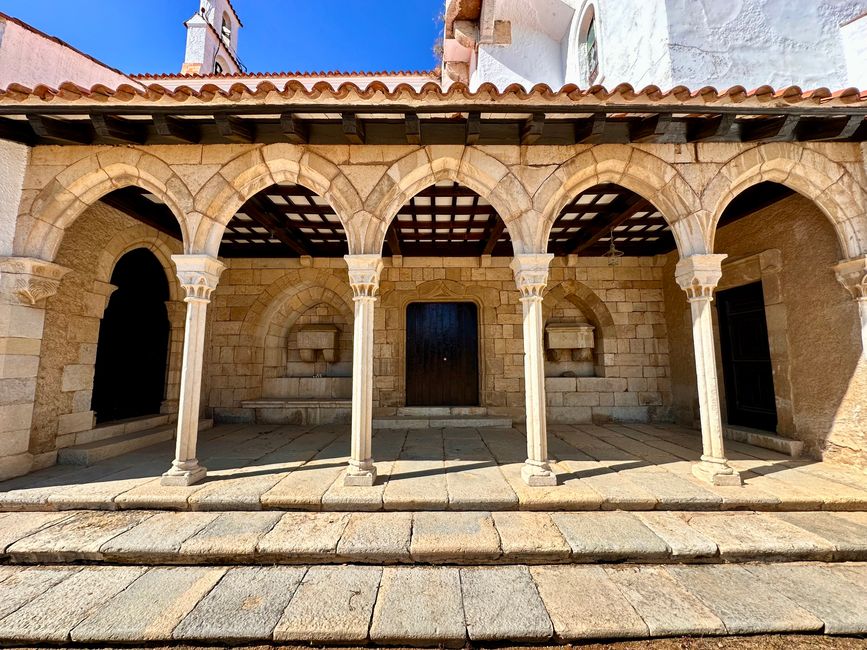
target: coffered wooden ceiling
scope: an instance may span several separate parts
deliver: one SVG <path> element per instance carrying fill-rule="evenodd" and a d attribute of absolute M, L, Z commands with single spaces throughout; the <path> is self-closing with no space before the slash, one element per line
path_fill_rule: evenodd
<path fill-rule="evenodd" d="M 513 252 L 508 230 L 492 206 L 472 190 L 452 181 L 443 181 L 420 192 L 399 210 L 388 230 L 383 251 L 384 256 L 511 256 Z M 322 197 L 300 185 L 276 185 L 264 190 L 244 204 L 227 226 L 220 247 L 222 257 L 341 257 L 348 252 L 345 234 L 338 216 Z M 601 256 L 609 250 L 613 236 L 615 248 L 629 256 L 650 256 L 675 251 L 674 238 L 666 221 L 654 205 L 631 191 L 615 184 L 602 184 L 584 191 L 563 208 L 551 228 L 548 251 L 557 255 Z M 156 197 L 138 188 L 128 187 L 103 196 L 103 202 L 180 240 L 180 229 L 171 211 Z M 786 197 L 794 192 L 778 184 L 762 182 L 739 195 L 724 212 L 721 222 L 722 227 Z"/>

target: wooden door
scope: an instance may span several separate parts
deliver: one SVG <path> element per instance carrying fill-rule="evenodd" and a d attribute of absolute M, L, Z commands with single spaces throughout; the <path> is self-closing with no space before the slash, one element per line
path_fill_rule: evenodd
<path fill-rule="evenodd" d="M 477 307 L 474 303 L 457 302 L 453 303 L 411 303 L 407 308 L 406 377 L 406 405 L 411 406 L 477 406 L 479 402 L 478 343 L 478 322 Z"/>
<path fill-rule="evenodd" d="M 761 281 L 744 286 L 718 292 L 716 297 L 719 319 L 719 327 L 728 423 L 775 432 L 777 421 L 772 369 L 762 287 Z"/>

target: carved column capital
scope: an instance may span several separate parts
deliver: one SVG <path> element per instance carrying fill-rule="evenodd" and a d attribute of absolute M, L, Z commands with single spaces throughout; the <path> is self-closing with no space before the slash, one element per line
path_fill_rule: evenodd
<path fill-rule="evenodd" d="M 541 298 L 547 285 L 550 261 L 554 258 L 554 254 L 519 254 L 514 256 L 510 266 L 514 273 L 516 284 L 522 299 Z"/>
<path fill-rule="evenodd" d="M 676 265 L 675 274 L 676 280 L 679 285 L 686 293 L 689 301 L 711 300 L 715 289 L 722 275 L 722 261 L 728 256 L 724 254 L 700 254 L 682 258 Z"/>
<path fill-rule="evenodd" d="M 846 289 L 855 300 L 867 300 L 867 256 L 842 261 L 832 267 L 835 273 L 837 281 Z"/>
<path fill-rule="evenodd" d="M 62 279 L 71 269 L 49 262 L 35 258 L 15 257 L 1 257 L 0 262 L 0 292 L 5 298 L 25 305 L 34 306 L 39 302 L 56 294 Z"/>
<path fill-rule="evenodd" d="M 178 278 L 182 287 L 186 293 L 185 302 L 196 301 L 209 302 L 211 295 L 217 286 L 221 273 L 225 270 L 226 266 L 216 258 L 208 255 L 201 254 L 199 255 L 172 255 L 171 259 L 175 264 Z"/>
<path fill-rule="evenodd" d="M 343 257 L 348 265 L 349 280 L 355 300 L 375 297 L 379 287 L 380 276 L 383 268 L 383 262 L 380 255 L 372 254 L 360 254 L 358 255 L 347 255 Z"/>

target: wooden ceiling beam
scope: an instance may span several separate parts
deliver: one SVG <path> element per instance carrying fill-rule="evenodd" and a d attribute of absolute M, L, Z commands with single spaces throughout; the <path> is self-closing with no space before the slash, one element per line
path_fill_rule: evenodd
<path fill-rule="evenodd" d="M 578 254 L 596 243 L 606 232 L 611 232 L 614 236 L 614 228 L 621 225 L 639 212 L 656 210 L 651 203 L 636 194 L 627 204 L 624 210 L 610 220 L 601 220 L 597 223 L 592 222 L 581 229 L 577 237 L 564 246 L 566 254 Z"/>
<path fill-rule="evenodd" d="M 34 133 L 39 137 L 56 143 L 75 144 L 91 144 L 95 136 L 95 131 L 92 123 L 82 120 L 66 120 L 35 114 L 26 117 Z"/>
<path fill-rule="evenodd" d="M 201 131 L 199 126 L 189 120 L 182 120 L 174 116 L 163 114 L 154 114 L 153 117 L 154 128 L 157 134 L 164 137 L 170 137 L 182 143 L 187 143 L 194 144 L 199 142 L 201 137 Z"/>
<path fill-rule="evenodd" d="M 245 121 L 236 116 L 223 113 L 215 113 L 214 118 L 219 136 L 232 142 L 244 144 L 253 142 L 256 137 L 256 127 L 254 123 Z"/>
<path fill-rule="evenodd" d="M 474 145 L 478 143 L 480 137 L 481 127 L 481 116 L 480 112 L 469 112 L 466 123 L 466 132 L 465 143 L 468 145 Z"/>
<path fill-rule="evenodd" d="M 342 113 L 341 117 L 343 133 L 347 141 L 351 144 L 365 144 L 365 131 L 363 123 L 357 117 L 356 113 Z"/>
<path fill-rule="evenodd" d="M 300 120 L 291 112 L 283 112 L 280 118 L 280 124 L 282 132 L 290 143 L 295 144 L 307 144 L 309 141 L 309 128 L 304 122 Z"/>
<path fill-rule="evenodd" d="M 690 142 L 699 142 L 720 139 L 725 139 L 731 132 L 737 116 L 735 113 L 724 113 L 711 118 L 697 118 L 693 119 L 688 123 L 687 130 L 687 140 Z"/>
<path fill-rule="evenodd" d="M 546 116 L 544 112 L 536 112 L 522 125 L 521 136 L 521 145 L 530 145 L 534 144 L 542 137 L 544 129 Z"/>
<path fill-rule="evenodd" d="M 640 143 L 685 143 L 687 138 L 687 123 L 675 120 L 671 114 L 660 114 L 629 122 L 628 126 L 630 141 Z"/>
<path fill-rule="evenodd" d="M 37 136 L 28 120 L 18 120 L 0 117 L 0 139 L 8 140 L 24 144 L 31 145 L 36 144 Z"/>
<path fill-rule="evenodd" d="M 482 255 L 491 255 L 493 251 L 500 239 L 505 229 L 505 224 L 503 220 L 498 217 L 496 222 L 491 229 L 486 243 L 482 252 Z"/>
<path fill-rule="evenodd" d="M 124 119 L 116 116 L 99 113 L 90 114 L 90 119 L 97 137 L 102 140 L 106 140 L 123 144 L 144 144 L 148 138 L 147 127 L 143 122 Z"/>
<path fill-rule="evenodd" d="M 303 243 L 281 222 L 281 218 L 274 214 L 269 207 L 259 196 L 254 196 L 243 206 L 242 211 L 248 215 L 257 223 L 268 230 L 276 238 L 299 255 L 313 255 L 308 246 Z"/>
<path fill-rule="evenodd" d="M 182 241 L 182 234 L 176 218 L 169 208 L 162 204 L 157 204 L 144 197 L 137 188 L 122 188 L 105 195 L 101 198 L 102 202 L 153 228 L 178 240 Z"/>
<path fill-rule="evenodd" d="M 421 144 L 421 128 L 419 115 L 415 113 L 407 113 L 404 117 L 405 135 L 407 144 L 416 145 Z"/>
<path fill-rule="evenodd" d="M 741 141 L 746 142 L 764 142 L 791 141 L 801 119 L 799 115 L 790 114 L 782 117 L 749 119 L 741 123 Z"/>
<path fill-rule="evenodd" d="M 854 136 L 859 127 L 866 122 L 864 116 L 845 116 L 831 120 L 817 120 L 810 118 L 802 119 L 795 130 L 795 140 L 802 141 L 846 140 Z"/>
<path fill-rule="evenodd" d="M 402 255 L 400 242 L 397 231 L 393 224 L 392 224 L 387 233 L 387 241 L 392 255 Z"/>

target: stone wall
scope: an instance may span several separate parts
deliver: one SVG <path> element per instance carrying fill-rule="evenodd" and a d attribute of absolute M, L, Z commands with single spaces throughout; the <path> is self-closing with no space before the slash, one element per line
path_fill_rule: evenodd
<path fill-rule="evenodd" d="M 224 417 L 243 417 L 242 401 L 263 398 L 347 398 L 351 378 L 352 305 L 345 263 L 339 259 L 270 260 L 232 259 L 214 294 L 211 312 L 211 344 L 208 355 L 208 406 Z M 661 258 L 624 258 L 618 267 L 609 267 L 604 259 L 572 257 L 554 260 L 550 276 L 546 320 L 578 319 L 574 304 L 585 305 L 582 315 L 595 323 L 605 344 L 599 351 L 598 377 L 548 377 L 549 418 L 554 421 L 646 420 L 666 417 L 669 398 L 668 342 L 663 315 Z M 392 414 L 405 403 L 406 306 L 415 301 L 471 301 L 479 306 L 480 402 L 492 413 L 523 419 L 524 404 L 522 312 L 509 258 L 386 258 L 375 315 L 374 358 L 374 406 L 380 415 Z M 334 323 L 340 328 L 340 359 L 336 364 L 304 364 L 297 359 L 296 332 L 302 322 Z"/>
<path fill-rule="evenodd" d="M 841 256 L 836 238 L 824 215 L 809 200 L 797 195 L 721 229 L 716 237 L 716 252 L 728 254 L 719 288 L 723 289 L 763 279 L 780 433 L 803 441 L 810 456 L 841 459 L 867 466 L 867 431 L 862 416 L 862 405 L 867 399 L 867 364 L 857 353 L 860 323 L 856 304 L 836 280 L 831 267 Z M 672 341 L 683 341 L 684 345 L 672 345 L 673 410 L 679 420 L 691 424 L 697 416 L 694 371 L 688 307 L 682 291 L 673 281 L 674 254 L 665 266 L 666 317 Z M 766 269 L 763 274 L 745 273 L 742 267 L 759 254 L 775 258 L 779 268 Z M 718 362 L 723 415 L 725 421 L 725 391 L 721 366 Z"/>

